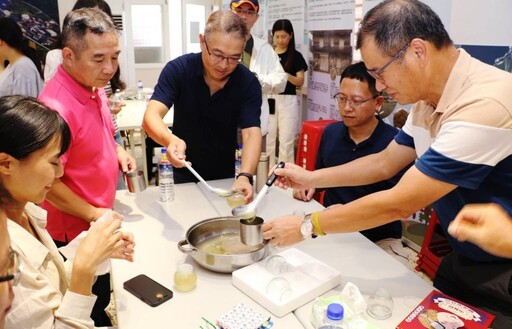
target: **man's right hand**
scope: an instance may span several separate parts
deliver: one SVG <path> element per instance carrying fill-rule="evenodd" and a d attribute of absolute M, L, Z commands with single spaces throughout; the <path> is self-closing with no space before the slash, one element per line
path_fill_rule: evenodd
<path fill-rule="evenodd" d="M 178 168 L 185 167 L 184 163 L 186 156 L 185 152 L 186 150 L 186 145 L 185 141 L 173 135 L 172 141 L 167 145 L 167 157 L 174 168 Z"/>
<path fill-rule="evenodd" d="M 275 172 L 278 177 L 273 184 L 285 189 L 292 187 L 291 188 L 299 190 L 307 190 L 314 187 L 311 183 L 313 178 L 313 172 L 305 169 L 300 166 L 296 165 L 292 163 L 286 163 L 284 168 L 273 168 L 270 173 Z"/>

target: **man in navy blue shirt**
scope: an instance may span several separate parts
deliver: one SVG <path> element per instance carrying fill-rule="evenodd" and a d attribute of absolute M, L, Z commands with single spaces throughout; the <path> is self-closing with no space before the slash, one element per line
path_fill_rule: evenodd
<path fill-rule="evenodd" d="M 169 62 L 162 71 L 144 116 L 143 127 L 154 140 L 167 148 L 167 155 L 174 168 L 175 183 L 197 181 L 184 166 L 184 160 L 190 161 L 195 169 L 205 180 L 220 179 L 234 177 L 235 151 L 237 147 L 237 126 L 241 127 L 243 144 L 241 171 L 231 188 L 243 190 L 248 202 L 253 198 L 252 176 L 256 169 L 261 151 L 261 140 L 260 117 L 262 101 L 261 87 L 256 76 L 240 63 L 248 30 L 242 19 L 230 11 L 216 11 L 207 20 L 204 35 L 200 34 L 201 53 L 187 54 Z M 171 133 L 163 121 L 163 117 L 174 104 L 174 121 Z"/>
<path fill-rule="evenodd" d="M 333 123 L 325 127 L 318 151 L 316 163 L 316 169 L 338 166 L 364 156 L 382 151 L 394 138 L 399 130 L 383 122 L 376 114 L 383 103 L 383 98 L 375 88 L 375 79 L 368 73 L 364 63 L 360 62 L 349 66 L 341 73 L 340 84 L 340 90 L 334 97 L 338 103 L 340 115 L 343 121 Z M 398 182 L 404 171 L 402 171 L 395 176 L 389 179 L 367 185 L 357 186 L 344 186 L 325 189 L 323 205 L 327 207 L 338 204 L 345 204 L 372 193 L 391 188 Z M 407 255 L 401 242 L 402 226 L 400 221 L 396 220 L 380 226 L 360 231 L 366 237 L 390 254 L 403 263 L 407 264 Z M 316 189 L 312 188 L 308 190 L 294 190 L 294 197 L 301 200 L 310 201 Z"/>

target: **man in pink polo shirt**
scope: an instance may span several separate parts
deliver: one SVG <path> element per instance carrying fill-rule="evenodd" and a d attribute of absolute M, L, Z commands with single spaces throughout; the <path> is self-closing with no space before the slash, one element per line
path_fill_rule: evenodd
<path fill-rule="evenodd" d="M 109 16 L 97 9 L 88 8 L 74 11 L 68 14 L 64 21 L 62 35 L 64 47 L 62 51 L 63 62 L 54 77 L 49 81 L 40 94 L 39 99 L 51 108 L 59 112 L 69 125 L 72 137 L 70 148 L 61 158 L 65 174 L 53 184 L 45 202 L 41 206 L 48 211 L 48 231 L 59 247 L 65 245 L 83 231 L 88 229 L 91 222 L 99 218 L 104 212 L 113 207 L 115 196 L 118 171 L 119 167 L 124 171 L 136 169 L 135 159 L 114 141 L 114 128 L 110 114 L 107 97 L 103 88 L 110 80 L 118 68 L 119 51 L 117 30 Z M 103 280 L 104 286 L 92 292 L 98 295 L 99 315 L 91 314 L 96 326 L 110 325 L 104 310 L 110 298 L 110 286 L 109 277 L 104 278 L 98 277 L 98 285 Z"/>

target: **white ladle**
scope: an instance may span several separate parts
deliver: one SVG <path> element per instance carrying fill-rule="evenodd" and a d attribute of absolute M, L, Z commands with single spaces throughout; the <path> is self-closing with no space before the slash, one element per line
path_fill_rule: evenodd
<path fill-rule="evenodd" d="M 192 174 L 200 181 L 213 193 L 219 195 L 217 196 L 228 197 L 233 195 L 237 192 L 233 190 L 228 190 L 220 188 L 213 187 L 210 185 L 198 174 L 187 161 L 184 161 L 185 166 L 189 169 Z"/>
<path fill-rule="evenodd" d="M 241 219 L 250 219 L 256 217 L 256 209 L 261 200 L 266 193 L 268 189 L 272 186 L 277 176 L 274 172 L 267 180 L 264 187 L 260 191 L 255 199 L 250 203 L 246 205 L 239 206 L 232 209 L 232 215 Z M 286 165 L 284 162 L 280 162 L 276 168 L 282 168 Z"/>

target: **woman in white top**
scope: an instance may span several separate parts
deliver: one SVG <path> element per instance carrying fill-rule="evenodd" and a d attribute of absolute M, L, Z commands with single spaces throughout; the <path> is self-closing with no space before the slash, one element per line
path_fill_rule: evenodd
<path fill-rule="evenodd" d="M 93 328 L 94 324 L 90 317 L 91 311 L 96 299 L 91 290 L 98 265 L 112 257 L 133 261 L 133 236 L 118 230 L 121 224 L 120 219 L 108 219 L 100 223 L 93 223 L 85 238 L 78 246 L 73 264 L 65 263 L 46 229 L 46 211 L 34 204 L 44 200 L 55 179 L 62 176 L 63 172 L 60 156 L 68 149 L 71 137 L 68 126 L 58 114 L 32 98 L 19 96 L 0 97 L 0 182 L 12 197 L 12 203 L 6 209 L 11 246 L 18 254 L 23 271 L 18 284 L 13 288 L 15 295 L 14 301 L 5 323 L 6 328 Z"/>
<path fill-rule="evenodd" d="M 0 20 L 0 62 L 9 61 L 8 65 L 0 75 L 0 96 L 11 95 L 23 95 L 37 97 L 43 86 L 43 78 L 41 64 L 34 49 L 29 47 L 27 42 L 24 38 L 21 29 L 15 21 L 9 18 L 3 17 Z"/>

